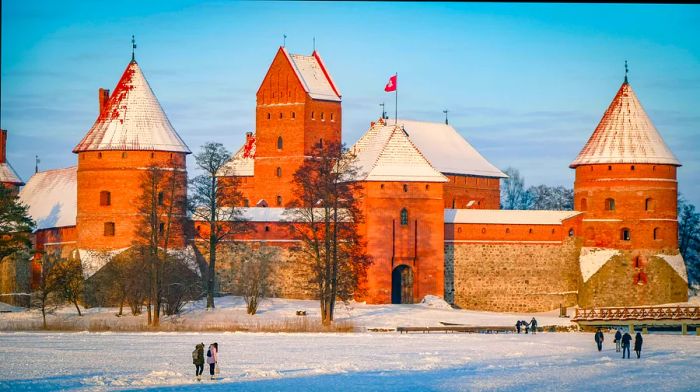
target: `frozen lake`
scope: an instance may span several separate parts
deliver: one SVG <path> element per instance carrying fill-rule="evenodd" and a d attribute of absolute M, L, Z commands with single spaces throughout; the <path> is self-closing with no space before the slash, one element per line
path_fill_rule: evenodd
<path fill-rule="evenodd" d="M 603 352 L 596 351 L 592 333 L 542 333 L 535 335 L 436 334 L 358 333 L 353 334 L 193 333 L 0 333 L 0 390 L 43 390 L 66 389 L 95 390 L 133 389 L 176 390 L 191 387 L 195 384 L 191 353 L 196 343 L 217 341 L 220 347 L 221 379 L 216 381 L 204 380 L 200 385 L 222 390 L 258 391 L 341 390 L 399 391 L 420 390 L 443 391 L 495 390 L 620 390 L 697 391 L 700 384 L 700 336 L 646 335 L 642 359 L 622 359 L 612 343 L 613 335 L 607 335 Z"/>

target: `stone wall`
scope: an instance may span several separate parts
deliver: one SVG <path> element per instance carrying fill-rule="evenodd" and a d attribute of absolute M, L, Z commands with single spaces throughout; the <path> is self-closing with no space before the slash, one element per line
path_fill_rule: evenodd
<path fill-rule="evenodd" d="M 652 305 L 687 301 L 688 285 L 669 264 L 659 257 L 652 256 L 658 252 L 652 252 L 648 255 L 643 255 L 643 265 L 635 265 L 635 258 L 638 257 L 639 251 L 633 252 L 624 252 L 611 258 L 588 280 L 582 284 L 579 295 L 579 303 L 580 307 L 623 306 Z M 641 272 L 646 275 L 646 282 L 634 278 Z"/>
<path fill-rule="evenodd" d="M 580 280 L 579 262 L 580 240 L 573 238 L 568 238 L 559 244 L 539 243 L 445 243 L 445 299 L 460 308 L 491 311 L 534 312 L 547 311 L 557 308 L 561 305 L 572 306 L 577 303 L 577 290 Z"/>
<path fill-rule="evenodd" d="M 8 256 L 0 261 L 0 302 L 18 306 L 29 306 L 30 297 L 27 295 L 22 295 L 30 292 L 30 282 L 31 264 L 29 260 L 29 255 L 20 255 L 16 256 Z"/>

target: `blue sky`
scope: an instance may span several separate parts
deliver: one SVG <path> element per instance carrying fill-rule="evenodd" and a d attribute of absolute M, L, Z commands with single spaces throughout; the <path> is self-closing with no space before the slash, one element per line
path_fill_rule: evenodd
<path fill-rule="evenodd" d="M 33 172 L 35 154 L 41 157 L 40 169 L 64 167 L 76 163 L 71 151 L 97 117 L 97 88 L 113 88 L 130 59 L 131 34 L 137 35 L 137 59 L 175 128 L 193 151 L 206 141 L 219 141 L 235 152 L 254 125 L 255 93 L 285 33 L 289 50 L 294 53 L 311 54 L 313 38 L 343 96 L 343 141 L 353 143 L 380 114 L 379 103 L 386 101 L 389 113 L 393 113 L 393 95 L 382 92 L 389 75 L 399 72 L 399 117 L 442 122 L 445 107 L 450 111 L 450 122 L 488 159 L 500 168 L 518 167 L 528 185 L 540 184 L 573 186 L 573 171 L 567 167 L 587 140 L 624 78 L 624 60 L 630 61 L 630 81 L 651 118 L 683 165 L 679 171 L 680 191 L 700 207 L 700 112 L 700 5 L 680 5 L 344 3 L 149 1 L 90 2 L 72 1 L 51 2 L 10 0 L 2 3 L 1 127 L 10 130 L 8 158 L 25 181 Z"/>

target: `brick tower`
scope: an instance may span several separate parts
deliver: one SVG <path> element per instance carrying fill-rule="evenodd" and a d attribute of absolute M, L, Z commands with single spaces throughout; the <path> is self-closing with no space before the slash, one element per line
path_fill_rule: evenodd
<path fill-rule="evenodd" d="M 145 78 L 137 62 L 132 59 L 111 95 L 108 90 L 99 89 L 99 116 L 84 138 L 72 151 L 78 155 L 77 184 L 77 223 L 79 249 L 104 251 L 124 249 L 132 245 L 139 213 L 137 203 L 140 186 L 146 168 L 154 165 L 165 168 L 172 172 L 178 182 L 178 192 L 186 193 L 186 156 L 190 151 L 172 126 Z M 184 247 L 183 225 L 173 230 L 172 247 Z M 184 207 L 175 214 L 185 219 Z"/>
<path fill-rule="evenodd" d="M 680 278 L 685 278 L 685 267 L 678 253 L 677 192 L 676 169 L 681 165 L 664 141 L 645 112 L 626 76 L 624 81 L 589 140 L 570 167 L 575 169 L 574 197 L 575 209 L 584 212 L 582 224 L 583 254 L 587 252 L 586 247 L 594 249 L 606 248 L 618 251 L 598 272 L 599 278 L 585 282 L 579 303 L 585 307 L 588 296 L 604 302 L 593 305 L 630 305 L 672 302 L 683 299 L 687 293 Z M 607 282 L 614 282 L 616 290 L 606 287 Z"/>
<path fill-rule="evenodd" d="M 257 93 L 255 146 L 254 159 L 254 190 L 245 195 L 252 207 L 263 200 L 269 206 L 283 206 L 292 200 L 292 176 L 318 143 L 341 142 L 341 96 L 325 66 L 318 52 L 314 51 L 310 56 L 289 54 L 284 47 L 280 47 Z"/>

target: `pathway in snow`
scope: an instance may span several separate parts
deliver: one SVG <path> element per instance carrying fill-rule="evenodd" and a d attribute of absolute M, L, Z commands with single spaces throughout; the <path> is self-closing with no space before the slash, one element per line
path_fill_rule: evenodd
<path fill-rule="evenodd" d="M 591 333 L 541 333 L 536 335 L 434 334 L 359 333 L 355 334 L 173 333 L 0 333 L 0 390 L 84 389 L 89 390 L 146 388 L 160 390 L 175 390 L 192 386 L 194 370 L 190 355 L 196 343 L 218 341 L 221 349 L 221 380 L 201 383 L 219 390 L 287 391 L 310 390 L 360 390 L 383 391 L 425 390 L 442 391 L 469 390 L 697 390 L 700 380 L 697 364 L 700 360 L 700 338 L 696 336 L 662 335 L 646 335 L 642 359 L 622 360 L 612 345 L 612 336 L 608 335 L 603 353 L 597 353 Z"/>

